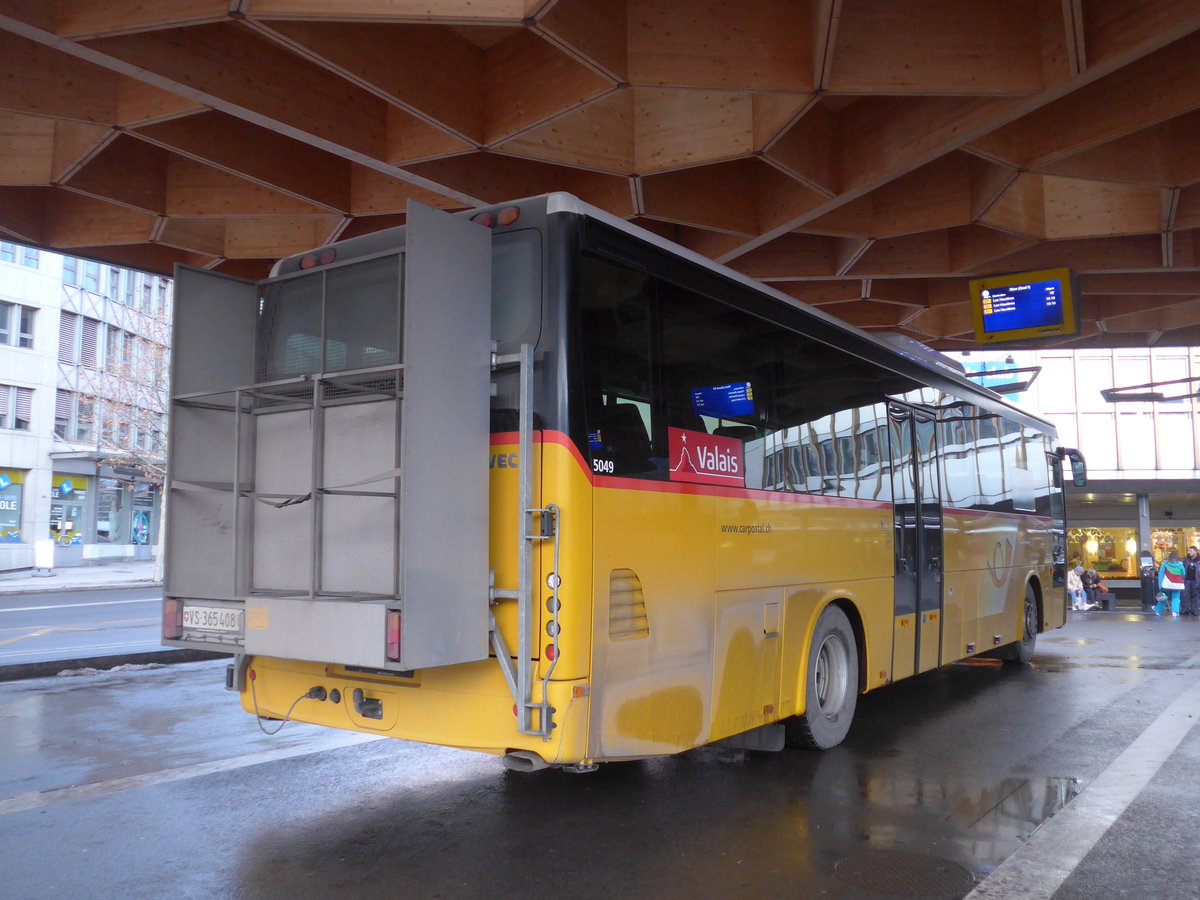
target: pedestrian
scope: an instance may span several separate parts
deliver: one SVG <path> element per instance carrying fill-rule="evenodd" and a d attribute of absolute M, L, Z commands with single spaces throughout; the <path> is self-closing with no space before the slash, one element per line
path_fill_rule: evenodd
<path fill-rule="evenodd" d="M 1086 606 L 1082 580 L 1084 570 L 1082 566 L 1077 565 L 1067 573 L 1066 585 L 1067 591 L 1072 601 L 1072 610 L 1084 610 Z"/>
<path fill-rule="evenodd" d="M 1185 568 L 1177 551 L 1172 550 L 1159 569 L 1158 578 L 1159 590 L 1165 594 L 1167 599 L 1159 601 L 1156 605 L 1155 612 L 1160 615 L 1164 613 L 1169 602 L 1173 617 L 1179 617 L 1181 597 L 1185 584 Z"/>
<path fill-rule="evenodd" d="M 1100 578 L 1095 568 L 1088 568 L 1082 573 L 1081 577 L 1085 598 L 1085 605 L 1087 609 L 1097 609 L 1101 606 L 1098 593 Z"/>
<path fill-rule="evenodd" d="M 1195 546 L 1190 546 L 1183 561 L 1185 572 L 1185 586 L 1181 604 L 1181 613 L 1196 616 L 1200 615 L 1200 550 Z"/>

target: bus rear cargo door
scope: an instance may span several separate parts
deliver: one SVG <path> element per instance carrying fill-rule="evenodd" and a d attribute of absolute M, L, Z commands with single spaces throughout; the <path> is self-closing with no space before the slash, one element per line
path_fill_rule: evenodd
<path fill-rule="evenodd" d="M 927 411 L 893 403 L 889 409 L 891 448 L 893 461 L 895 578 L 893 666 L 893 680 L 937 667 L 941 663 L 943 533 L 937 455 L 937 434 L 933 415 Z"/>

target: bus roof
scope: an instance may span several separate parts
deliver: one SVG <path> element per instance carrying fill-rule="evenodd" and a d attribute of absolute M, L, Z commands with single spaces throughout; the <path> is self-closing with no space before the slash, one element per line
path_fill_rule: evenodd
<path fill-rule="evenodd" d="M 985 408 L 1024 421 L 1043 431 L 1054 430 L 1051 423 L 1015 405 L 1001 395 L 968 378 L 958 363 L 917 341 L 900 334 L 873 334 L 848 323 L 751 277 L 653 233 L 565 192 L 554 192 L 457 212 L 457 216 L 475 216 L 482 212 L 515 206 L 542 205 L 547 216 L 562 213 L 583 216 L 625 233 L 761 294 L 837 331 L 870 349 L 872 361 L 912 377 L 914 365 L 922 371 L 921 380 L 935 387 L 952 387 L 954 395 L 968 395 Z M 405 226 L 397 226 L 334 243 L 280 259 L 271 270 L 271 279 L 300 272 L 304 258 L 334 248 L 340 260 L 373 255 L 403 246 Z"/>

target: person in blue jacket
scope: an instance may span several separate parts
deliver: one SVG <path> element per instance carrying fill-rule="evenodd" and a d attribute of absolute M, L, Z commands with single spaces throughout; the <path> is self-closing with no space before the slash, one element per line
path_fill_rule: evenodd
<path fill-rule="evenodd" d="M 1156 614 L 1163 614 L 1169 602 L 1173 617 L 1179 617 L 1181 598 L 1185 585 L 1185 568 L 1177 551 L 1173 550 L 1159 568 L 1158 581 L 1159 590 L 1165 594 L 1168 599 L 1164 601 L 1159 601 L 1156 605 Z"/>

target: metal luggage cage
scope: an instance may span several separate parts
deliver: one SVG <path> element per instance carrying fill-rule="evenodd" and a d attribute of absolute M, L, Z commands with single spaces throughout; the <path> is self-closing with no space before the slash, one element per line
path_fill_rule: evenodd
<path fill-rule="evenodd" d="M 360 486 L 401 477 L 398 453 L 395 468 L 347 485 L 331 486 L 324 484 L 325 441 L 324 410 L 331 405 L 403 399 L 403 363 L 354 370 L 314 374 L 242 386 L 229 390 L 178 395 L 173 401 L 181 406 L 233 413 L 233 480 L 228 483 L 196 483 L 172 481 L 173 489 L 231 491 L 236 501 L 232 527 L 236 594 L 240 596 L 305 596 L 309 598 L 390 599 L 399 593 L 399 570 L 394 569 L 392 594 L 330 591 L 321 588 L 324 535 L 322 512 L 323 497 L 339 495 L 398 499 L 397 490 L 367 490 Z M 244 501 L 261 502 L 279 508 L 311 502 L 312 549 L 307 593 L 255 588 L 251 578 L 254 519 L 244 507 Z M 303 410 L 312 410 L 312 459 L 310 487 L 306 494 L 258 492 L 253 488 L 256 429 L 247 429 L 243 417 Z M 213 402 L 220 397 L 231 397 L 229 402 Z"/>

